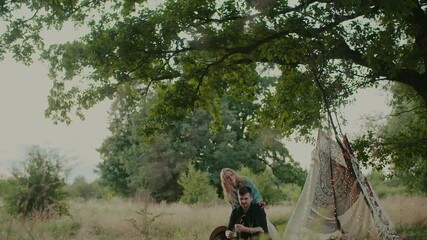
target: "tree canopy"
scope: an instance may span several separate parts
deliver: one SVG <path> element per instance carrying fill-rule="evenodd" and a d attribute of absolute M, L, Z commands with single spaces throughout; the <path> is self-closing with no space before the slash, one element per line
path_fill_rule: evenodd
<path fill-rule="evenodd" d="M 296 130 L 303 134 L 318 125 L 321 96 L 313 80 L 317 78 L 325 90 L 329 107 L 345 102 L 357 89 L 373 85 L 382 80 L 404 83 L 410 86 L 427 102 L 427 17 L 425 0 L 337 1 L 309 0 L 295 1 L 271 0 L 267 1 L 255 0 L 167 0 L 154 5 L 148 1 L 126 1 L 51 1 L 3 2 L 0 6 L 0 16 L 6 24 L 6 31 L 0 38 L 0 55 L 11 51 L 17 60 L 29 63 L 31 54 L 38 48 L 43 50 L 42 58 L 50 62 L 53 84 L 49 97 L 49 107 L 45 114 L 57 121 L 70 121 L 69 113 L 74 111 L 78 114 L 106 98 L 113 98 L 122 85 L 133 89 L 132 97 L 141 98 L 151 91 L 163 90 L 162 98 L 154 106 L 160 125 L 167 121 L 166 116 L 181 117 L 188 110 L 200 105 L 214 113 L 216 99 L 226 93 L 261 101 L 263 106 L 252 119 L 253 123 L 274 127 L 286 135 Z M 90 32 L 76 40 L 44 47 L 41 31 L 45 28 L 60 28 L 67 20 L 88 28 Z M 242 81 L 253 81 L 251 75 L 268 74 L 267 70 L 277 72 L 277 80 L 271 83 L 271 88 L 257 96 L 252 96 L 256 85 L 240 87 Z M 233 81 L 228 77 L 235 75 L 242 76 L 239 81 Z M 29 11 L 33 16 L 24 18 L 21 13 Z"/>

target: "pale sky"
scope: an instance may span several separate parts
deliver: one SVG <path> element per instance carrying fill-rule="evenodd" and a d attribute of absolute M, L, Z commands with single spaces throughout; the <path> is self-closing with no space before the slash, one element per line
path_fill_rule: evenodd
<path fill-rule="evenodd" d="M 0 62 L 1 81 L 0 86 L 0 107 L 1 111 L 0 130 L 0 174 L 9 172 L 12 164 L 25 159 L 27 149 L 33 145 L 44 147 L 58 148 L 61 153 L 73 159 L 69 164 L 74 170 L 70 176 L 83 175 L 89 180 L 94 180 L 93 169 L 100 160 L 99 155 L 95 150 L 107 135 L 107 111 L 109 107 L 109 102 L 103 102 L 86 113 L 86 118 L 83 122 L 77 118 L 69 125 L 63 124 L 54 125 L 52 121 L 44 117 L 44 111 L 47 107 L 47 97 L 52 83 L 47 76 L 47 65 L 37 62 L 28 67 L 12 61 L 10 58 Z"/>

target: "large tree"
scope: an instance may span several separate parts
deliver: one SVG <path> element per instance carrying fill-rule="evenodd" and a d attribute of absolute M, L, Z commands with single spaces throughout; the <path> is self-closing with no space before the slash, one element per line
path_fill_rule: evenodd
<path fill-rule="evenodd" d="M 410 86 L 427 102 L 427 17 L 425 0 L 334 1 L 310 0 L 291 2 L 283 0 L 167 0 L 154 6 L 144 1 L 52 1 L 0 2 L 0 15 L 6 23 L 6 32 L 0 39 L 0 53 L 12 51 L 16 59 L 28 62 L 28 57 L 37 48 L 44 49 L 40 33 L 43 25 L 60 28 L 65 21 L 71 20 L 89 28 L 89 32 L 76 41 L 50 46 L 43 54 L 43 58 L 50 62 L 53 84 L 49 98 L 49 108 L 45 114 L 56 120 L 69 121 L 69 112 L 75 111 L 79 114 L 103 99 L 113 97 L 121 86 L 128 86 L 134 90 L 134 95 L 143 97 L 151 90 L 162 89 L 164 95 L 155 106 L 153 113 L 164 113 L 172 109 L 179 117 L 196 106 L 203 106 L 214 112 L 215 105 L 211 102 L 228 91 L 245 97 L 252 92 L 252 88 L 240 88 L 240 81 L 230 81 L 227 76 L 238 75 L 243 76 L 254 71 L 261 73 L 263 69 L 279 70 L 277 81 L 271 84 L 271 88 L 258 97 L 264 107 L 252 118 L 254 124 L 275 126 L 285 135 L 297 130 L 303 134 L 317 126 L 321 107 L 320 95 L 313 80 L 317 80 L 323 88 L 329 107 L 341 103 L 356 90 L 386 80 L 404 83 Z M 31 17 L 22 17 L 23 9 L 32 13 Z M 159 117 L 159 124 L 168 121 Z"/>

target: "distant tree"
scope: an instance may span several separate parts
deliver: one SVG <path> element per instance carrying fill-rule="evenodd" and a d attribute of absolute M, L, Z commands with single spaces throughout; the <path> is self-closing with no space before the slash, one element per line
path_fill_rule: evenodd
<path fill-rule="evenodd" d="M 180 199 L 183 203 L 189 204 L 202 203 L 212 202 L 218 199 L 216 192 L 216 188 L 210 184 L 209 173 L 200 171 L 201 170 L 196 170 L 192 164 L 189 163 L 187 171 L 181 173 L 178 179 L 178 184 L 183 188 L 183 193 Z"/>
<path fill-rule="evenodd" d="M 104 161 L 97 165 L 103 183 L 120 195 L 128 195 L 134 193 L 137 187 L 131 185 L 131 175 L 139 175 L 138 168 L 130 167 L 128 162 L 134 162 L 142 157 L 141 120 L 144 116 L 145 112 L 138 112 L 135 108 L 137 104 L 129 103 L 132 98 L 126 95 L 131 95 L 128 89 L 123 89 L 118 94 L 110 109 L 109 116 L 109 124 L 108 128 L 111 135 L 104 140 L 100 148 L 97 149 Z"/>
<path fill-rule="evenodd" d="M 8 211 L 13 214 L 27 217 L 33 214 L 39 214 L 43 216 L 50 216 L 53 214 L 68 214 L 68 206 L 65 200 L 66 195 L 63 189 L 65 185 L 65 178 L 68 170 L 64 168 L 64 157 L 60 155 L 59 151 L 54 149 L 43 149 L 35 145 L 29 152 L 27 160 L 23 162 L 22 168 L 15 168 L 13 171 L 14 187 L 5 198 L 5 204 Z"/>
<path fill-rule="evenodd" d="M 384 198 L 395 195 L 399 195 L 401 196 L 407 194 L 408 194 L 408 189 L 405 183 L 402 179 L 397 176 L 395 176 L 391 178 L 385 176 L 382 172 L 374 170 L 366 176 L 372 185 L 376 193 L 380 198 Z"/>
<path fill-rule="evenodd" d="M 92 185 L 86 181 L 85 177 L 81 176 L 77 176 L 74 180 L 72 184 L 68 186 L 67 191 L 68 194 L 73 197 L 78 197 L 87 200 L 95 197 L 96 191 Z"/>
<path fill-rule="evenodd" d="M 237 169 L 244 165 L 249 167 L 256 172 L 260 172 L 268 165 L 273 169 L 273 173 L 284 181 L 297 182 L 304 172 L 297 163 L 293 161 L 284 145 L 278 139 L 280 135 L 273 131 L 254 128 L 250 130 L 251 126 L 246 126 L 246 119 L 253 115 L 258 106 L 250 102 L 226 96 L 217 103 L 217 114 L 221 114 L 221 121 L 216 123 L 211 114 L 200 108 L 188 113 L 185 118 L 178 119 L 162 127 L 152 127 L 156 125 L 155 119 L 149 116 L 150 105 L 156 102 L 150 98 L 143 103 L 133 102 L 128 93 L 124 94 L 115 101 L 112 107 L 110 123 L 111 137 L 107 138 L 99 150 L 103 159 L 99 167 L 101 174 L 101 178 L 112 186 L 119 186 L 118 183 L 123 183 L 126 189 L 129 189 L 131 194 L 138 190 L 148 191 L 157 199 L 177 200 L 181 195 L 182 188 L 178 185 L 177 180 L 180 174 L 185 171 L 187 165 L 190 161 L 197 170 L 210 173 L 210 180 L 220 193 L 219 176 L 220 170 L 225 167 L 231 167 Z M 122 178 L 114 174 L 123 172 Z"/>

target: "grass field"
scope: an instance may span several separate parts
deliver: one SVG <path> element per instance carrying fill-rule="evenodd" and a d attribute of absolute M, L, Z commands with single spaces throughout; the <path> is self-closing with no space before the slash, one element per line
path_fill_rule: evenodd
<path fill-rule="evenodd" d="M 64 216 L 46 220 L 36 217 L 31 220 L 20 220 L 1 212 L 0 217 L 0 239 L 7 240 L 43 239 L 50 240 L 70 239 L 81 240 L 103 240 L 112 239 L 116 240 L 151 239 L 208 239 L 210 232 L 217 226 L 227 224 L 231 206 L 222 202 L 209 205 L 186 205 L 179 203 L 168 204 L 164 203 L 157 204 L 123 199 L 113 199 L 110 200 L 70 201 L 70 207 L 71 217 Z M 427 197 L 397 197 L 387 198 L 382 201 L 402 239 L 427 239 Z M 266 210 L 270 219 L 277 227 L 279 232 L 283 232 L 287 222 L 291 215 L 294 205 L 290 203 L 284 203 L 279 205 L 271 206 Z"/>

